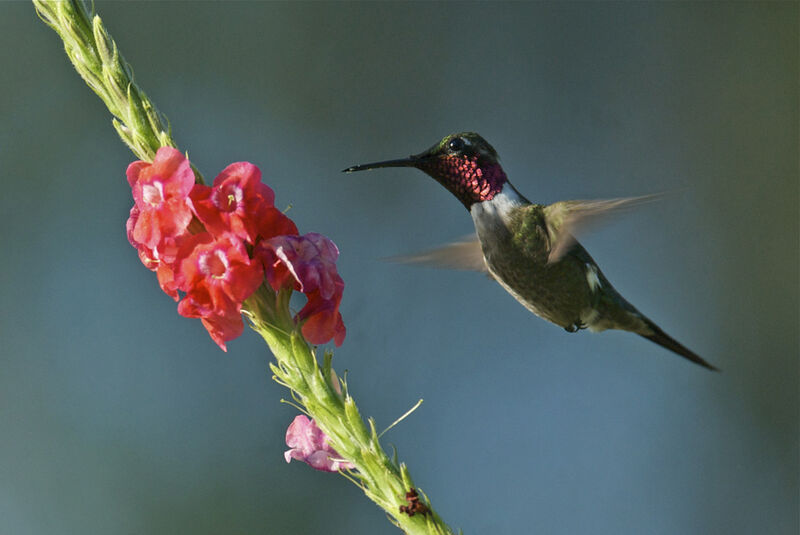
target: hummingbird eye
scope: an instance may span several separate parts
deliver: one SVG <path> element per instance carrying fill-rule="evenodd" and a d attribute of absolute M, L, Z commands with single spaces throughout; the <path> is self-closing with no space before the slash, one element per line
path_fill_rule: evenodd
<path fill-rule="evenodd" d="M 458 152 L 464 148 L 465 144 L 464 140 L 460 137 L 456 137 L 449 141 L 448 146 L 449 150 L 453 152 Z"/>

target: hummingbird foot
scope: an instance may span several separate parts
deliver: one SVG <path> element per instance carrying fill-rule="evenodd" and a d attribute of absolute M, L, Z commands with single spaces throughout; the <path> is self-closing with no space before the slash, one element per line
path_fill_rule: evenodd
<path fill-rule="evenodd" d="M 578 331 L 586 328 L 588 326 L 585 324 L 580 320 L 563 328 L 568 332 L 571 333 L 579 332 Z"/>

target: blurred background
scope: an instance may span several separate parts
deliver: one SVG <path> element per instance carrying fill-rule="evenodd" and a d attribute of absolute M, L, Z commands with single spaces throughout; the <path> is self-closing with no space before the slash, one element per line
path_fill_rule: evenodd
<path fill-rule="evenodd" d="M 98 1 L 95 6 L 135 72 L 137 81 L 171 121 L 175 139 L 209 180 L 233 160 L 255 162 L 300 228 L 329 235 L 340 247 L 347 340 L 334 357 L 336 371 L 345 371 L 360 408 L 385 428 L 422 397 L 423 406 L 386 435 L 444 519 L 469 533 L 798 534 L 798 263 L 798 3 L 605 4 L 123 3 Z M 132 202 L 123 171 L 133 156 L 116 136 L 106 109 L 73 70 L 55 33 L 38 20 L 30 3 L 0 5 L 0 159 L 2 163 L 0 299 L 0 533 L 7 534 L 315 534 L 398 533 L 381 512 L 344 478 L 283 460 L 285 430 L 297 411 L 278 401 L 288 393 L 270 379 L 266 346 L 249 330 L 222 354 L 197 320 L 182 319 L 126 241 L 124 225 Z M 712 374 L 635 335 L 617 332 L 571 334 L 534 317 L 485 276 L 395 265 L 379 259 L 444 244 L 472 232 L 470 216 L 448 192 L 417 170 L 399 169 L 343 176 L 345 166 L 421 152 L 447 133 L 476 130 L 495 146 L 514 185 L 534 202 L 666 193 L 664 199 L 617 218 L 580 239 L 621 293 L 670 333 L 724 371 Z"/>

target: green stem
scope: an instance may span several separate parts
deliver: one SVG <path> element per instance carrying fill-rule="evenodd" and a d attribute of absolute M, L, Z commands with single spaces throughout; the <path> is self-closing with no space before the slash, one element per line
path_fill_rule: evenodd
<path fill-rule="evenodd" d="M 273 379 L 290 389 L 293 399 L 309 414 L 328 437 L 331 446 L 356 468 L 342 473 L 345 477 L 361 487 L 367 497 L 384 509 L 393 523 L 409 534 L 445 535 L 453 533 L 431 507 L 428 498 L 421 495 L 420 500 L 428 509 L 425 513 L 409 514 L 401 512 L 401 506 L 409 505 L 404 496 L 414 485 L 405 464 L 389 457 L 381 446 L 374 419 L 365 424 L 345 381 L 340 381 L 331 370 L 331 353 L 325 355 L 323 366 L 319 365 L 314 351 L 303 338 L 289 311 L 289 290 L 275 294 L 268 286 L 263 286 L 244 303 L 243 312 L 250 320 L 252 328 L 264 338 L 276 359 L 270 366 L 274 374 Z M 113 124 L 119 135 L 138 158 L 151 162 L 160 146 L 176 146 L 166 121 L 146 95 L 133 81 L 132 71 L 123 58 L 97 15 L 90 16 L 80 0 L 55 1 L 33 0 L 37 13 L 62 38 L 66 52 L 79 74 L 106 105 L 113 116 Z M 195 170 L 198 181 L 202 182 L 202 176 Z"/>
<path fill-rule="evenodd" d="M 366 495 L 388 513 L 393 523 L 409 534 L 445 535 L 453 533 L 425 499 L 429 512 L 412 516 L 401 512 L 400 506 L 408 505 L 404 496 L 414 485 L 406 465 L 390 458 L 380 444 L 375 422 L 371 417 L 366 425 L 344 380 L 340 381 L 330 370 L 330 354 L 326 355 L 323 366 L 319 365 L 314 351 L 302 337 L 294 325 L 288 306 L 290 292 L 281 292 L 275 300 L 270 289 L 263 288 L 246 302 L 252 327 L 264 338 L 277 360 L 270 364 L 274 380 L 290 389 L 296 403 L 308 413 L 327 436 L 331 445 L 343 458 L 355 465 L 356 469 L 345 474 L 350 479 L 360 486 Z"/>
<path fill-rule="evenodd" d="M 138 158 L 151 163 L 157 151 L 161 146 L 177 147 L 166 119 L 133 80 L 132 69 L 119 52 L 116 44 L 108 33 L 99 16 L 88 13 L 83 3 L 78 0 L 63 0 L 59 1 L 33 0 L 34 6 L 40 18 L 61 37 L 67 55 L 82 78 L 106 105 L 113 117 L 112 123 L 119 136 Z M 198 183 L 202 181 L 202 176 L 194 168 Z"/>

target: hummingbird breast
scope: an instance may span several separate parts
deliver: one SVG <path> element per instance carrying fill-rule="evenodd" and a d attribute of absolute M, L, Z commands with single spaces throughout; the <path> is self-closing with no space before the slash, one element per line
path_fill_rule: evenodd
<path fill-rule="evenodd" d="M 597 309 L 599 285 L 591 285 L 591 274 L 587 272 L 587 264 L 569 255 L 555 262 L 548 262 L 550 243 L 544 219 L 543 206 L 531 204 L 510 188 L 497 195 L 492 200 L 472 205 L 471 212 L 486 263 L 490 272 L 507 291 L 534 314 L 569 330 L 586 327 L 605 328 L 595 322 L 599 319 Z"/>

